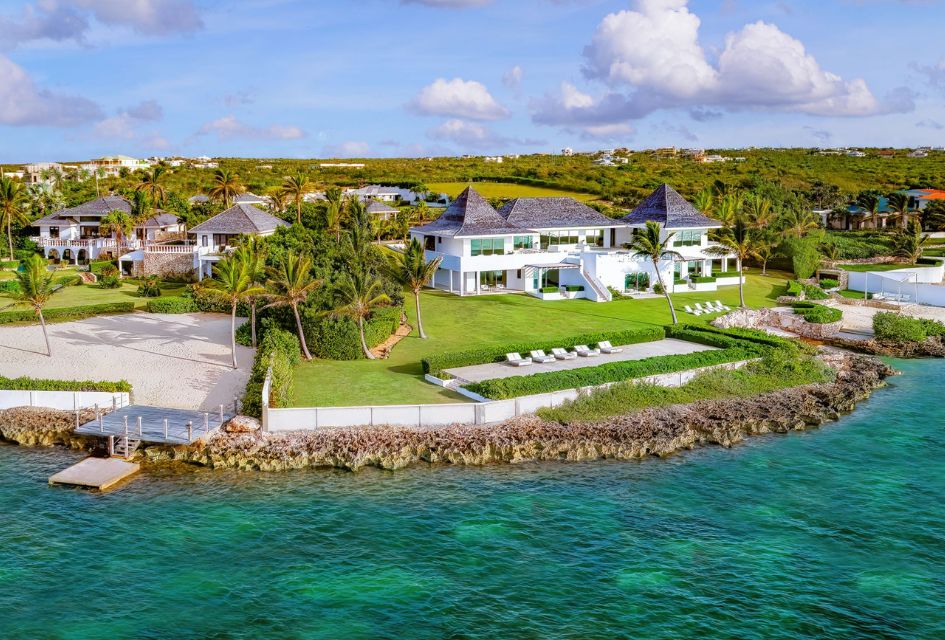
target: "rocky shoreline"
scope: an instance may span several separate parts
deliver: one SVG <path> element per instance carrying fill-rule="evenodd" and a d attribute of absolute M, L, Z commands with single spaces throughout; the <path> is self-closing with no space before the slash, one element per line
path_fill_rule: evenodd
<path fill-rule="evenodd" d="M 835 382 L 786 389 L 748 398 L 737 398 L 647 409 L 601 421 L 560 424 L 533 416 L 518 418 L 498 424 L 420 429 L 407 427 L 360 427 L 274 434 L 248 433 L 217 433 L 208 440 L 191 446 L 150 446 L 138 452 L 137 459 L 147 464 L 183 462 L 212 468 L 275 471 L 331 467 L 354 470 L 369 466 L 392 470 L 422 463 L 440 463 L 477 465 L 555 460 L 582 461 L 605 459 L 628 460 L 667 455 L 705 445 L 732 446 L 753 435 L 783 433 L 819 426 L 853 410 L 857 403 L 869 397 L 895 371 L 875 358 L 839 352 L 821 356 L 838 372 Z M 62 445 L 89 450 L 96 440 L 72 435 L 75 417 L 73 412 L 27 409 L 0 410 L 0 434 L 5 440 L 27 445 Z"/>
<path fill-rule="evenodd" d="M 922 342 L 905 342 L 881 341 L 874 338 L 866 340 L 845 339 L 835 336 L 822 341 L 833 346 L 870 355 L 906 359 L 934 357 L 938 358 L 945 357 L 945 344 L 941 337 L 930 337 Z"/>

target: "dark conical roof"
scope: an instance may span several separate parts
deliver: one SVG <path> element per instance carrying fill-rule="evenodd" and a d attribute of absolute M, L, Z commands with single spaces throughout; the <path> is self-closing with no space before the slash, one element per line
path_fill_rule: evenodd
<path fill-rule="evenodd" d="M 722 227 L 721 223 L 706 216 L 698 210 L 669 185 L 664 184 L 659 187 L 629 214 L 620 220 L 631 225 L 640 225 L 650 221 L 657 222 L 667 228 L 691 228 Z"/>
<path fill-rule="evenodd" d="M 469 187 L 462 192 L 436 221 L 416 229 L 416 231 L 429 235 L 436 235 L 460 237 L 483 235 L 496 235 L 519 232 L 524 230 L 515 226 L 506 221 L 478 192 Z"/>

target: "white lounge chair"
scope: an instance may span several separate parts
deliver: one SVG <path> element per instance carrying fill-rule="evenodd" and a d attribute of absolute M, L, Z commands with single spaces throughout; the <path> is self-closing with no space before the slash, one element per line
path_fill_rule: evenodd
<path fill-rule="evenodd" d="M 575 351 L 579 356 L 584 357 L 596 357 L 600 355 L 600 351 L 596 349 L 592 350 L 585 345 L 575 345 Z"/>
<path fill-rule="evenodd" d="M 712 310 L 703 307 L 702 304 L 697 302 L 696 304 L 695 302 L 695 309 L 701 313 L 712 313 Z"/>
<path fill-rule="evenodd" d="M 569 360 L 577 358 L 577 353 L 570 352 L 563 348 L 553 348 L 551 351 L 555 358 L 559 360 Z"/>
<path fill-rule="evenodd" d="M 698 316 L 698 315 L 702 315 L 702 311 L 694 310 L 690 305 L 686 305 L 684 308 L 685 312 L 689 313 L 690 314 Z"/>
<path fill-rule="evenodd" d="M 532 363 L 531 359 L 526 359 L 522 358 L 520 354 L 516 352 L 511 353 L 506 353 L 506 360 L 509 365 L 518 367 L 531 365 Z"/>
<path fill-rule="evenodd" d="M 716 308 L 720 309 L 721 310 L 728 311 L 732 309 L 728 306 L 723 304 L 720 300 L 716 300 L 715 303 Z"/>
<path fill-rule="evenodd" d="M 598 343 L 598 347 L 601 353 L 608 354 L 620 353 L 624 349 L 617 347 L 613 347 L 609 341 L 602 341 Z"/>
<path fill-rule="evenodd" d="M 543 363 L 554 362 L 556 358 L 552 355 L 548 355 L 542 350 L 533 350 L 530 352 L 531 360 L 534 362 L 539 363 Z"/>

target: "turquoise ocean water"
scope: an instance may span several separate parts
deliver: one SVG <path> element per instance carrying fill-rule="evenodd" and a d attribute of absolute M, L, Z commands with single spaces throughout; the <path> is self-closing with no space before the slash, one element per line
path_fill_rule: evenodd
<path fill-rule="evenodd" d="M 945 361 L 896 362 L 907 373 L 844 421 L 807 433 L 757 438 L 734 449 L 709 448 L 662 460 L 627 463 L 545 464 L 480 468 L 422 467 L 392 473 L 320 471 L 274 474 L 199 471 L 142 476 L 119 491 L 103 495 L 46 486 L 46 478 L 78 457 L 72 452 L 0 446 L 0 638 L 773 638 L 945 638 Z"/>

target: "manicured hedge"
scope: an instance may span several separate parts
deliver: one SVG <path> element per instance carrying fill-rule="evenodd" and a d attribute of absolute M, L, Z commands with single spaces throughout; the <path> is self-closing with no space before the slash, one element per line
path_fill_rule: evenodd
<path fill-rule="evenodd" d="M 270 397 L 270 407 L 281 407 L 286 405 L 293 391 L 294 378 L 293 369 L 300 361 L 300 346 L 297 336 L 287 331 L 273 327 L 267 329 L 259 340 L 251 375 L 246 387 L 242 404 L 242 413 L 259 418 L 262 412 L 261 399 L 262 389 L 268 369 L 272 366 L 273 373 Z"/>
<path fill-rule="evenodd" d="M 932 320 L 911 317 L 891 312 L 882 312 L 874 315 L 873 320 L 873 327 L 876 338 L 880 340 L 899 342 L 924 342 L 927 338 L 945 335 L 945 324 Z"/>
<path fill-rule="evenodd" d="M 830 289 L 835 288 L 839 286 L 839 281 L 835 279 L 827 278 L 821 278 L 819 281 L 819 286 L 823 289 Z"/>
<path fill-rule="evenodd" d="M 20 262 L 18 259 L 13 261 L 0 261 L 0 269 L 7 269 L 14 270 L 19 267 Z"/>
<path fill-rule="evenodd" d="M 798 297 L 803 292 L 806 298 L 812 300 L 824 300 L 829 298 L 829 295 L 818 286 L 801 283 L 795 280 L 790 280 L 787 286 L 787 295 Z"/>
<path fill-rule="evenodd" d="M 666 326 L 666 337 L 674 338 L 721 348 L 728 348 L 750 342 L 759 352 L 767 348 L 793 348 L 797 345 L 792 341 L 757 329 L 734 328 L 722 330 L 708 325 L 699 325 L 681 324 Z"/>
<path fill-rule="evenodd" d="M 54 279 L 53 284 L 61 286 L 77 286 L 83 283 L 81 276 L 75 274 L 71 274 L 73 275 L 68 275 L 57 278 Z"/>
<path fill-rule="evenodd" d="M 717 278 L 712 276 L 701 276 L 697 277 L 691 278 L 691 281 L 695 283 L 709 283 L 716 282 Z"/>
<path fill-rule="evenodd" d="M 559 291 L 559 287 L 557 286 L 545 286 L 540 289 L 541 294 L 542 293 L 558 293 Z"/>
<path fill-rule="evenodd" d="M 609 341 L 615 345 L 624 345 L 642 343 L 660 340 L 666 337 L 666 330 L 662 327 L 646 327 L 643 328 L 575 335 L 558 339 L 543 339 L 538 341 L 513 343 L 464 351 L 439 354 L 427 357 L 421 361 L 423 371 L 438 377 L 444 376 L 444 369 L 504 361 L 507 353 L 515 352 L 526 354 L 532 350 L 542 349 L 549 353 L 552 348 L 569 347 L 580 344 L 592 345 L 602 341 Z"/>
<path fill-rule="evenodd" d="M 0 282 L 0 293 L 4 293 L 11 294 L 18 293 L 20 289 L 18 280 L 4 280 Z"/>
<path fill-rule="evenodd" d="M 150 299 L 147 304 L 147 311 L 151 313 L 178 314 L 196 312 L 197 307 L 192 298 L 181 296 L 166 296 Z"/>
<path fill-rule="evenodd" d="M 130 383 L 124 380 L 116 381 L 77 381 L 42 379 L 38 379 L 26 377 L 10 378 L 0 376 L 0 389 L 7 390 L 59 391 L 94 392 L 130 392 L 132 388 Z"/>
<path fill-rule="evenodd" d="M 352 360 L 364 358 L 358 328 L 354 320 L 346 317 L 334 318 L 320 315 L 315 309 L 307 310 L 303 318 L 303 328 L 310 351 L 316 357 L 334 360 Z M 365 339 L 370 349 L 385 341 L 399 326 L 402 313 L 401 307 L 382 307 L 375 310 L 365 324 Z"/>
<path fill-rule="evenodd" d="M 571 292 L 583 292 L 586 288 L 582 285 L 569 285 L 565 287 L 566 291 Z"/>
<path fill-rule="evenodd" d="M 840 321 L 842 318 L 842 311 L 838 309 L 818 304 L 806 302 L 792 304 L 793 309 L 799 314 L 802 315 L 807 322 L 815 324 L 826 324 Z"/>
<path fill-rule="evenodd" d="M 754 349 L 743 346 L 736 346 L 731 348 L 678 355 L 658 356 L 637 360 L 607 363 L 599 366 L 483 381 L 465 386 L 469 390 L 492 400 L 498 400 L 622 381 L 653 375 L 682 371 L 753 358 L 758 355 Z"/>
<path fill-rule="evenodd" d="M 68 307 L 48 308 L 43 311 L 44 318 L 47 322 L 80 320 L 91 317 L 110 314 L 129 313 L 134 311 L 134 302 L 116 302 L 91 305 Z M 23 322 L 34 322 L 38 319 L 32 309 L 0 312 L 0 324 Z"/>

